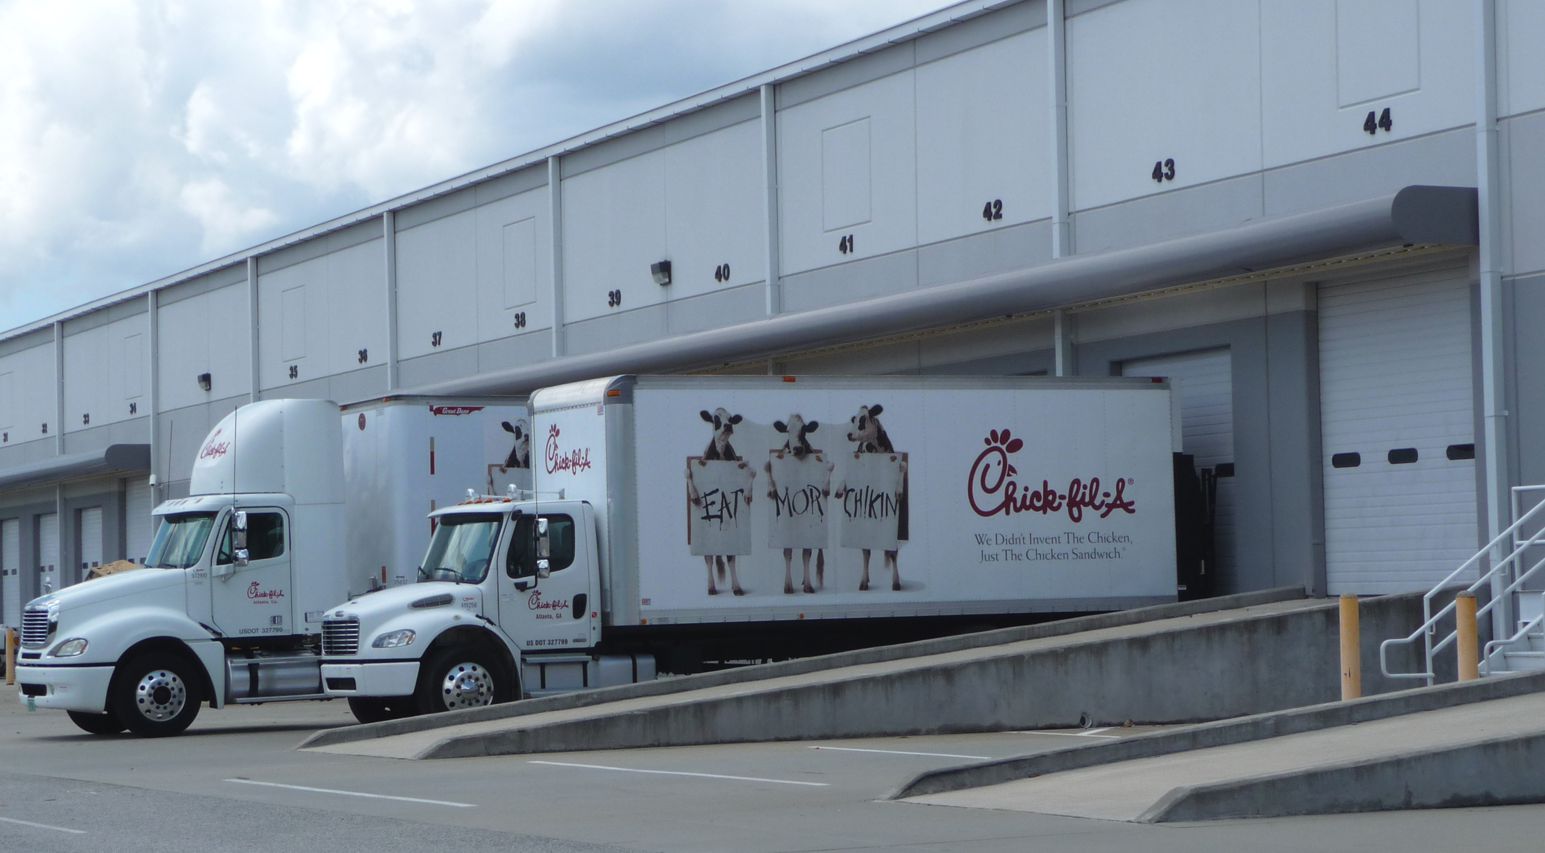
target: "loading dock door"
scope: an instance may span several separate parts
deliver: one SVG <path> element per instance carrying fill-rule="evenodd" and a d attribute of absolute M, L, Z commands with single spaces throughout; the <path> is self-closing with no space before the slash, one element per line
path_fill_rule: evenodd
<path fill-rule="evenodd" d="M 78 537 L 79 572 L 74 574 L 74 580 L 78 581 L 86 578 L 91 569 L 101 565 L 103 561 L 103 523 L 101 506 L 79 510 Z"/>
<path fill-rule="evenodd" d="M 1450 271 L 1320 287 L 1319 301 L 1322 443 L 1328 592 L 1376 594 L 1429 589 L 1478 550 L 1478 510 L 1475 484 L 1470 293 L 1462 274 Z"/>
<path fill-rule="evenodd" d="M 38 579 L 37 594 L 41 595 L 46 591 L 52 591 L 60 588 L 58 567 L 60 559 L 59 527 L 57 514 L 50 513 L 38 517 Z"/>
<path fill-rule="evenodd" d="M 1215 566 L 1207 568 L 1215 583 L 1221 582 L 1226 586 L 1233 579 L 1236 560 L 1235 537 L 1236 498 L 1234 460 L 1231 355 L 1227 348 L 1126 361 L 1122 365 L 1123 376 L 1166 376 L 1181 409 L 1182 451 L 1194 456 L 1197 469 L 1211 469 L 1218 475 L 1214 532 Z"/>
<path fill-rule="evenodd" d="M 151 488 L 144 478 L 136 478 L 130 480 L 126 489 L 125 502 L 125 532 L 126 558 L 142 564 L 146 558 L 153 536 L 152 501 Z"/>
<path fill-rule="evenodd" d="M 22 594 L 20 580 L 20 521 L 16 519 L 0 521 L 0 570 L 3 570 L 3 583 L 0 583 L 0 602 L 3 602 L 3 610 L 0 610 L 0 622 L 19 629 L 21 620 Z"/>

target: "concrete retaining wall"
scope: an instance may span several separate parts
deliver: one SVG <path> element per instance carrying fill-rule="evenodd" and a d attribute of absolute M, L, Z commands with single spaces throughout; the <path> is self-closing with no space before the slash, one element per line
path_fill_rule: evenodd
<path fill-rule="evenodd" d="M 1072 635 L 1082 632 L 1297 599 L 1304 597 L 1302 588 L 1283 588 L 1095 615 L 801 659 L 527 700 L 508 704 L 323 731 L 309 738 L 302 747 L 322 746 L 427 730 L 466 723 L 498 720 L 640 698 L 847 667 L 987 647 L 1026 640 Z M 1419 623 L 1419 618 L 1400 632 L 1407 633 Z"/>
<path fill-rule="evenodd" d="M 986 763 L 925 772 L 899 788 L 892 800 L 992 785 L 1083 768 L 1235 744 L 1365 722 L 1403 715 L 1545 691 L 1545 672 L 1540 672 L 1408 690 L 1346 702 L 1337 702 L 1222 721 Z"/>
<path fill-rule="evenodd" d="M 1268 606 L 1215 617 L 1180 618 L 1070 636 L 1028 649 L 1012 645 L 979 649 L 970 654 L 917 659 L 905 665 L 842 670 L 841 677 L 798 679 L 617 710 L 614 714 L 581 716 L 447 737 L 416 754 L 423 758 L 755 741 L 907 735 L 1077 726 L 1082 719 L 1098 724 L 1196 722 L 1324 703 L 1339 696 L 1337 606 L 1332 601 L 1296 607 Z M 1361 618 L 1365 647 L 1416 625 L 1421 596 L 1395 596 L 1369 601 Z M 1372 678 L 1370 689 L 1387 688 L 1383 679 Z"/>
<path fill-rule="evenodd" d="M 1214 785 L 1176 788 L 1138 818 L 1144 822 L 1167 822 L 1429 808 L 1489 806 L 1540 802 L 1545 790 L 1539 767 L 1545 759 L 1545 733 L 1531 736 L 1503 738 L 1434 751 L 1302 772 L 1231 781 Z"/>

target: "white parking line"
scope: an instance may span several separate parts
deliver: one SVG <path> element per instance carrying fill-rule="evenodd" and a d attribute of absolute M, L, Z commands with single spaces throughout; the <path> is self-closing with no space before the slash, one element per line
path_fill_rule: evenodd
<path fill-rule="evenodd" d="M 376 799 L 464 808 L 473 808 L 476 804 L 472 804 L 390 795 L 385 795 L 343 790 L 312 787 L 254 780 L 231 778 L 223 780 L 229 783 L 280 788 L 307 792 Z"/>
<path fill-rule="evenodd" d="M 589 769 L 642 774 L 665 775 L 714 779 L 816 787 L 828 787 L 829 783 L 787 780 L 692 772 L 655 770 L 574 763 L 533 760 L 528 764 Z"/>
<path fill-rule="evenodd" d="M 991 756 L 939 753 L 860 748 L 850 748 L 830 746 L 817 746 L 808 747 L 814 750 L 838 751 L 849 752 L 886 754 L 909 756 L 917 756 L 968 759 L 973 760 L 993 760 Z"/>
<path fill-rule="evenodd" d="M 85 831 L 81 830 L 38 823 L 17 819 L 0 817 L 0 822 L 15 824 L 48 830 L 72 834 L 89 834 Z"/>

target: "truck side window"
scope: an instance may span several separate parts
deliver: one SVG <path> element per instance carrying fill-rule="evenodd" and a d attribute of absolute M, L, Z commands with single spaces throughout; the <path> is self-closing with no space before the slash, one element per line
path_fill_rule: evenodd
<path fill-rule="evenodd" d="M 536 574 L 534 553 L 535 531 L 534 516 L 523 515 L 518 518 L 510 545 L 507 563 L 507 573 L 511 578 L 530 577 Z M 568 567 L 574 562 L 576 530 L 572 516 L 555 514 L 541 516 L 547 519 L 550 551 L 549 558 L 550 571 L 556 572 Z"/>
<path fill-rule="evenodd" d="M 248 510 L 248 532 L 247 541 L 250 561 L 254 562 L 282 556 L 285 550 L 284 531 L 284 517 L 282 513 L 266 511 L 261 512 Z M 218 564 L 228 564 L 233 561 L 234 545 L 234 533 L 227 521 L 216 560 Z"/>

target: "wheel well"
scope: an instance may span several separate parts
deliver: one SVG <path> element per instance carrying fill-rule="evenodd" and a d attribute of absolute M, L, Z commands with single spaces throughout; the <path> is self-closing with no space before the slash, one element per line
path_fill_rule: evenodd
<path fill-rule="evenodd" d="M 514 695 L 517 699 L 522 697 L 521 671 L 518 664 L 504 643 L 486 629 L 474 626 L 461 626 L 444 632 L 436 638 L 429 648 L 425 650 L 422 660 L 427 663 L 432 655 L 445 648 L 461 645 L 469 645 L 491 653 L 505 667 L 505 671 L 514 679 Z"/>
<path fill-rule="evenodd" d="M 212 704 L 217 699 L 210 676 L 201 660 L 184 642 L 171 638 L 162 637 L 143 640 L 132 646 L 123 653 L 115 665 L 114 672 L 109 690 L 110 694 L 118 685 L 118 680 L 122 675 L 124 662 L 143 654 L 165 654 L 181 657 L 192 665 L 205 701 Z"/>

